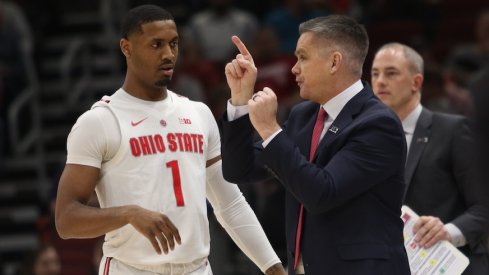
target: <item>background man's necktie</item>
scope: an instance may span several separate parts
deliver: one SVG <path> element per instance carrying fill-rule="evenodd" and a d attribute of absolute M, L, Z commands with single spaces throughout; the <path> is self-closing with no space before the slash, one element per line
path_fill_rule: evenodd
<path fill-rule="evenodd" d="M 323 107 L 321 106 L 319 111 L 317 117 L 314 127 L 312 136 L 310 153 L 309 160 L 311 163 L 313 159 L 320 140 L 321 134 L 324 127 L 324 123 L 327 116 L 327 114 Z M 304 208 L 303 204 L 301 203 L 299 216 L 297 229 L 296 233 L 294 263 L 294 271 L 297 267 L 300 251 L 300 242 L 302 227 L 302 223 Z"/>

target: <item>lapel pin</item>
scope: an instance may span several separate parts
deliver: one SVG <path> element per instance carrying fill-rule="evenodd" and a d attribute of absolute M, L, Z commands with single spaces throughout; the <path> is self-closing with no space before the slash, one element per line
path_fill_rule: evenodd
<path fill-rule="evenodd" d="M 420 137 L 418 138 L 417 138 L 416 142 L 419 143 L 427 143 L 428 141 L 428 137 Z"/>
<path fill-rule="evenodd" d="M 333 125 L 329 128 L 329 131 L 334 133 L 335 135 L 339 129 L 339 128 Z"/>

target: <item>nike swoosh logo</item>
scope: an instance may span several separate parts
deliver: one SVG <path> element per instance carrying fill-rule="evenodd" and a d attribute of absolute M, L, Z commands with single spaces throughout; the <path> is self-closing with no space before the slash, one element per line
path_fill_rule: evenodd
<path fill-rule="evenodd" d="M 145 118 L 139 121 L 135 122 L 131 121 L 131 125 L 135 127 L 136 126 L 138 125 L 147 119 L 148 117 Z"/>

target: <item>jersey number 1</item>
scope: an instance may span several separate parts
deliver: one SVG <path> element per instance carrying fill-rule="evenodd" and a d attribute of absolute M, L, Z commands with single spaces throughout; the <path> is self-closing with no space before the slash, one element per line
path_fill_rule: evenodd
<path fill-rule="evenodd" d="M 184 205 L 184 200 L 182 191 L 181 186 L 180 174 L 179 170 L 178 161 L 174 160 L 167 163 L 166 166 L 172 170 L 173 182 L 173 187 L 176 199 L 177 206 L 179 207 L 183 207 Z"/>

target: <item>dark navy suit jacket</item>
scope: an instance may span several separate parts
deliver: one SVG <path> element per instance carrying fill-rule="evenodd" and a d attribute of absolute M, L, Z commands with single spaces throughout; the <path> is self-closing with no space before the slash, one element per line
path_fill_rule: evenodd
<path fill-rule="evenodd" d="M 293 108 L 283 129 L 265 148 L 253 144 L 253 127 L 247 115 L 229 123 L 226 116 L 221 121 L 223 170 L 224 176 L 229 182 L 240 183 L 255 182 L 271 173 L 278 178 L 286 190 L 286 231 L 289 274 L 293 274 L 294 244 L 300 203 L 304 203 L 305 211 L 301 249 L 305 271 L 307 275 L 334 274 L 392 274 L 401 275 L 410 273 L 403 240 L 403 224 L 400 218 L 400 209 L 404 186 L 403 182 L 406 151 L 406 143 L 401 124 L 397 117 L 374 96 L 368 84 L 364 83 L 365 88 L 348 102 L 335 120 L 318 146 L 313 163 L 308 161 L 312 132 L 320 104 L 304 101 Z"/>

